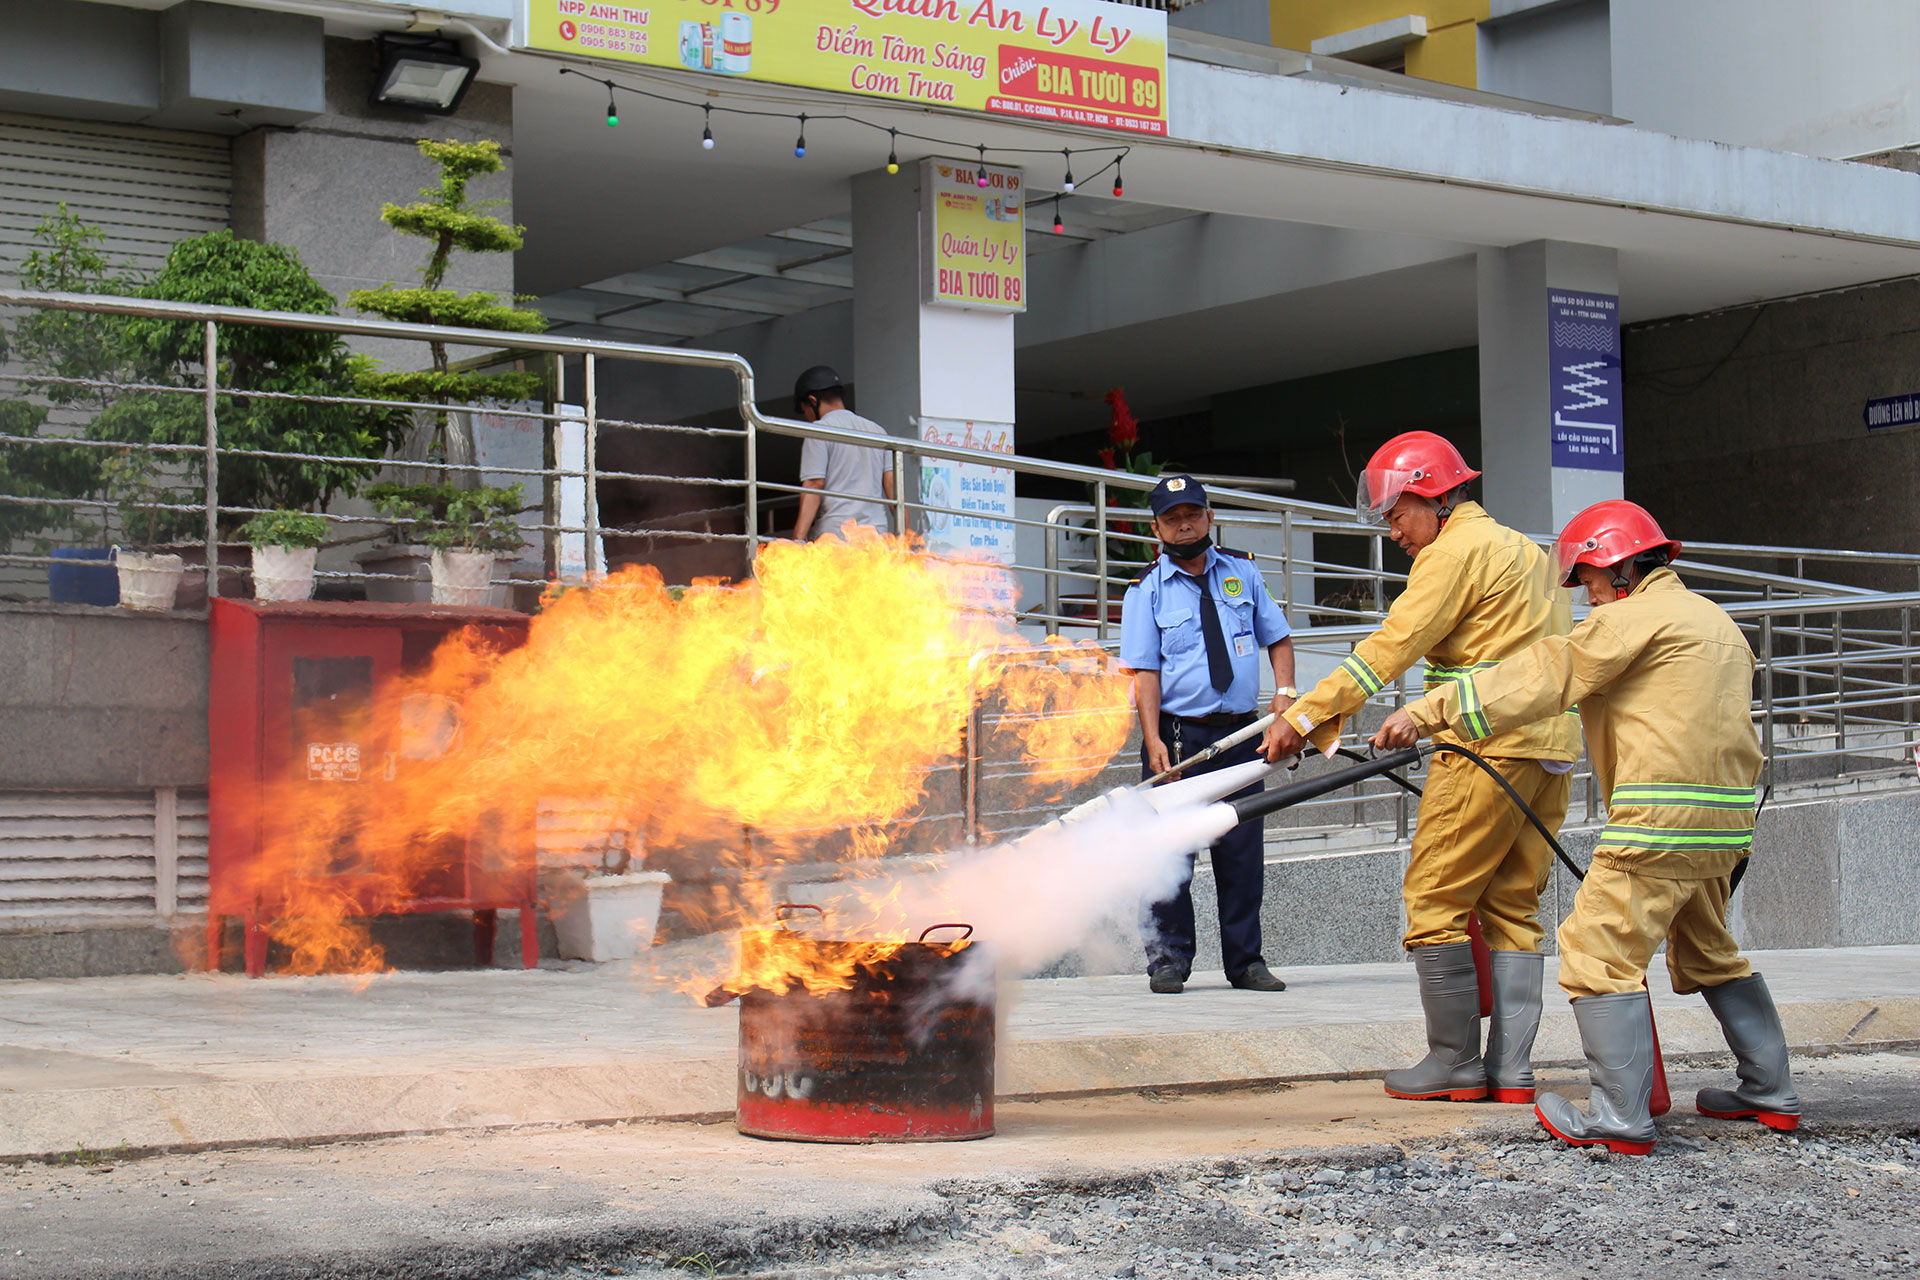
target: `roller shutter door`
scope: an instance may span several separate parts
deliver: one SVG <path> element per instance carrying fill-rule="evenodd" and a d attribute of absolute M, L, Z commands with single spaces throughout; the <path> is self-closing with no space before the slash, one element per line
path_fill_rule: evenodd
<path fill-rule="evenodd" d="M 0 280 L 16 285 L 19 265 L 34 247 L 32 231 L 64 202 L 72 213 L 106 233 L 105 253 L 114 266 L 147 275 L 158 268 L 177 241 L 229 225 L 232 187 L 231 142 L 222 136 L 0 112 Z"/>

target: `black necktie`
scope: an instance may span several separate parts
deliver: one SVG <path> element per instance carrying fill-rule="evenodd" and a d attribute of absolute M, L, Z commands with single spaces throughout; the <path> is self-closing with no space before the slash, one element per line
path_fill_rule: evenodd
<path fill-rule="evenodd" d="M 1231 657 L 1222 626 L 1204 577 L 1195 577 L 1199 592 L 1201 625 L 1207 656 L 1210 679 L 1213 689 L 1223 692 L 1231 686 L 1234 675 Z"/>

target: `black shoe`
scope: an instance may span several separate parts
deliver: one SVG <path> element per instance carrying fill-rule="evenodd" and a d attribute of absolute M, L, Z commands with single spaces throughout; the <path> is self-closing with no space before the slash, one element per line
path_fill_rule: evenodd
<path fill-rule="evenodd" d="M 1231 986 L 1239 989 L 1272 992 L 1285 991 L 1286 983 L 1273 974 L 1263 961 L 1256 960 L 1240 973 L 1230 979 Z"/>
<path fill-rule="evenodd" d="M 1149 975 L 1150 990 L 1155 993 L 1166 994 L 1178 994 L 1184 991 L 1184 980 L 1173 968 L 1167 967 L 1152 971 Z"/>

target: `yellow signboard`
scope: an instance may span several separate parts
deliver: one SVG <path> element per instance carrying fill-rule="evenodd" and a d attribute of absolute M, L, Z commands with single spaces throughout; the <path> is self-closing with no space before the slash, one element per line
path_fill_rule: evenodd
<path fill-rule="evenodd" d="M 686 0 L 654 0 L 648 4 L 569 0 L 527 0 L 525 36 L 531 48 L 700 73 L 928 103 L 1154 135 L 1166 134 L 1167 17 L 1161 11 L 1098 0 Z"/>
<path fill-rule="evenodd" d="M 1025 311 L 1024 181 L 1022 171 L 935 158 L 921 162 L 923 297 L 926 303 L 969 309 L 1008 312 Z"/>

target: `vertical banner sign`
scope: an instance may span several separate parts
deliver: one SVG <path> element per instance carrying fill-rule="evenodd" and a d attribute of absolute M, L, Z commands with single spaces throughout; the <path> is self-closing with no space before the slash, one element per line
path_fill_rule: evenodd
<path fill-rule="evenodd" d="M 936 104 L 1151 135 L 1166 134 L 1167 19 L 1164 11 L 1101 0 L 692 0 L 653 0 L 652 4 L 566 0 L 524 0 L 527 47 L 697 73 Z"/>
<path fill-rule="evenodd" d="M 1621 347 L 1617 296 L 1549 289 L 1550 404 L 1552 417 L 1552 466 L 1584 470 L 1623 471 Z"/>
<path fill-rule="evenodd" d="M 921 500 L 925 507 L 927 550 L 943 558 L 1010 566 L 1015 561 L 1014 474 L 1010 469 L 924 457 L 919 460 Z M 1014 450 L 1012 425 L 924 417 L 920 422 L 920 437 L 923 442 L 1009 454 Z M 966 577 L 966 603 L 984 609 L 1010 610 L 1016 602 L 1010 595 L 1012 579 L 1001 571 L 981 569 Z"/>
<path fill-rule="evenodd" d="M 922 219 L 922 299 L 926 304 L 1009 313 L 1025 312 L 1025 247 L 1023 171 L 986 166 L 987 185 L 980 185 L 981 165 L 931 158 L 921 164 Z"/>

